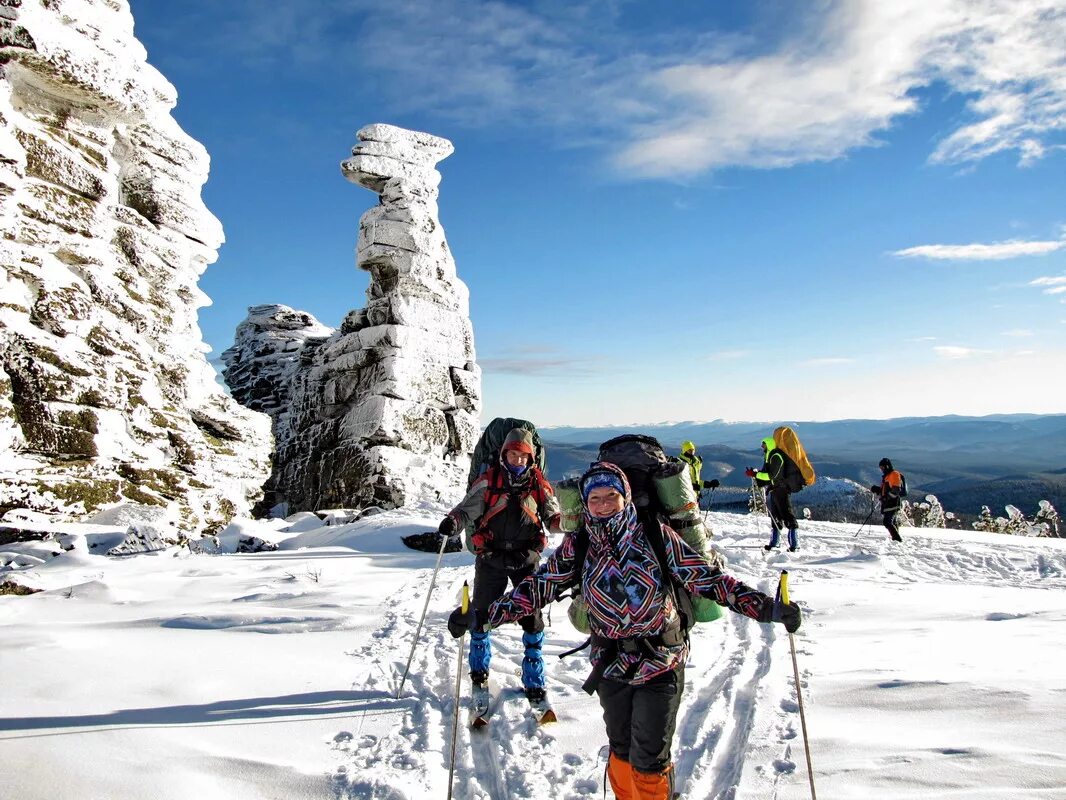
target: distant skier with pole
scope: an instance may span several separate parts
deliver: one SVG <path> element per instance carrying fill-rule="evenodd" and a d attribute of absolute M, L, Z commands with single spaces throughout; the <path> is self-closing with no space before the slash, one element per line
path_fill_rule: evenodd
<path fill-rule="evenodd" d="M 696 453 L 695 444 L 691 441 L 683 441 L 681 447 L 679 459 L 688 465 L 690 480 L 698 498 L 702 489 L 715 489 L 721 484 L 716 478 L 708 481 L 701 479 L 701 472 L 703 464 L 702 457 Z"/>
<path fill-rule="evenodd" d="M 880 485 L 870 485 L 870 491 L 879 497 L 884 526 L 887 530 L 892 541 L 901 542 L 902 538 L 895 523 L 896 516 L 902 505 L 902 497 L 905 493 L 905 480 L 900 472 L 895 470 L 891 461 L 887 457 L 881 459 L 878 465 L 882 473 L 882 480 Z"/>
<path fill-rule="evenodd" d="M 791 504 L 791 496 L 794 484 L 792 478 L 797 469 L 793 462 L 777 445 L 773 437 L 766 437 L 760 442 L 764 457 L 764 463 L 758 471 L 749 467 L 745 472 L 746 476 L 755 480 L 756 484 L 761 487 L 769 487 L 767 494 L 767 508 L 772 528 L 770 542 L 763 548 L 768 552 L 779 547 L 780 529 L 787 526 L 789 551 L 794 553 L 798 548 L 798 523 Z"/>
<path fill-rule="evenodd" d="M 581 528 L 569 534 L 541 567 L 488 609 L 491 627 L 527 617 L 554 600 L 577 582 L 586 601 L 591 632 L 593 670 L 583 688 L 599 696 L 610 748 L 607 775 L 618 800 L 670 800 L 674 781 L 671 751 L 689 647 L 680 592 L 686 591 L 711 599 L 759 622 L 782 622 L 790 633 L 798 629 L 803 615 L 796 604 L 777 601 L 720 571 L 656 516 L 637 510 L 626 474 L 616 465 L 597 461 L 582 477 L 579 485 L 584 514 Z M 661 559 L 652 537 L 664 546 Z M 664 576 L 661 563 L 668 565 L 670 574 Z M 584 557 L 577 555 L 584 541 Z"/>

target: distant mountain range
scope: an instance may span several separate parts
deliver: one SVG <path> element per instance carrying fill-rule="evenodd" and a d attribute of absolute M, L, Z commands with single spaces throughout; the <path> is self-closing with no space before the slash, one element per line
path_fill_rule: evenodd
<path fill-rule="evenodd" d="M 936 495 L 946 509 L 972 518 L 987 504 L 999 516 L 1008 502 L 1033 515 L 1039 500 L 1046 499 L 1062 512 L 1066 512 L 1066 415 L 1015 414 L 980 417 L 949 416 L 819 422 L 685 422 L 596 428 L 544 427 L 539 430 L 548 447 L 548 474 L 553 480 L 581 472 L 596 456 L 599 443 L 622 433 L 641 433 L 656 437 L 672 455 L 679 453 L 681 441 L 692 440 L 703 458 L 705 478 L 718 478 L 725 487 L 742 488 L 749 484 L 743 469 L 761 464 L 760 440 L 779 425 L 788 424 L 798 433 L 819 476 L 851 479 L 865 486 L 881 481 L 877 461 L 886 456 L 907 476 L 911 501 L 921 500 L 927 492 Z"/>

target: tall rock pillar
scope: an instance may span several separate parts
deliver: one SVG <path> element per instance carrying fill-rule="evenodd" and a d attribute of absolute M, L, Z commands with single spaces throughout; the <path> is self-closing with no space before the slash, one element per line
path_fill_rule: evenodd
<path fill-rule="evenodd" d="M 287 501 L 290 510 L 373 504 L 391 508 L 424 500 L 455 500 L 465 486 L 465 475 L 479 431 L 480 383 L 469 316 L 467 287 L 460 280 L 438 216 L 437 201 L 440 174 L 434 165 L 454 151 L 450 142 L 439 137 L 376 123 L 359 130 L 353 156 L 341 165 L 346 178 L 377 193 L 380 203 L 362 216 L 356 253 L 358 266 L 371 274 L 367 307 L 348 313 L 339 330 L 323 342 L 309 341 L 300 356 L 306 367 L 293 378 L 287 430 L 274 429 L 279 440 L 275 474 L 268 488 L 267 502 Z"/>

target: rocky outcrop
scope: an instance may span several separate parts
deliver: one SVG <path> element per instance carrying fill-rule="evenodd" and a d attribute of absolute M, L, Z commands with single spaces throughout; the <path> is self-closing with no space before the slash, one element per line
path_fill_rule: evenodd
<path fill-rule="evenodd" d="M 319 322 L 313 315 L 281 305 L 262 305 L 249 308 L 247 318 L 237 327 L 234 345 L 222 353 L 223 376 L 233 398 L 249 409 L 266 413 L 274 419 L 275 435 L 287 441 L 291 389 L 295 378 L 301 367 L 306 344 L 311 344 L 308 353 L 332 334 L 333 330 Z"/>
<path fill-rule="evenodd" d="M 222 228 L 199 196 L 209 168 L 205 149 L 185 134 L 169 113 L 177 101 L 173 87 L 146 61 L 146 53 L 133 34 L 133 20 L 125 0 L 0 0 L 0 349 L 0 513 L 13 506 L 78 515 L 125 500 L 162 507 L 185 529 L 212 528 L 251 507 L 269 470 L 269 419 L 239 407 L 216 386 L 196 319 L 196 310 L 208 301 L 196 284 L 223 240 Z"/>
<path fill-rule="evenodd" d="M 450 141 L 382 124 L 360 129 L 352 157 L 341 165 L 346 178 L 379 194 L 380 203 L 361 216 L 356 264 L 371 274 L 367 307 L 350 312 L 329 339 L 305 338 L 299 350 L 287 349 L 285 366 L 255 367 L 249 352 L 280 352 L 277 321 L 296 313 L 279 306 L 254 308 L 242 327 L 247 334 L 256 329 L 259 345 L 239 342 L 228 352 L 227 375 L 235 396 L 274 415 L 277 454 L 263 507 L 282 503 L 285 512 L 333 507 L 400 506 L 424 499 L 453 501 L 465 486 L 465 473 L 479 432 L 480 372 L 475 362 L 466 286 L 459 279 L 438 215 L 436 195 L 441 176 L 434 165 L 453 151 Z M 289 368 L 299 364 L 287 382 Z M 265 384 L 276 381 L 273 391 Z"/>

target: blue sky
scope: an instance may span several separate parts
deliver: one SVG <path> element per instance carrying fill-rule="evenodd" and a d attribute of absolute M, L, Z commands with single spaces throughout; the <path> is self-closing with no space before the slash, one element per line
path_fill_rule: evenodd
<path fill-rule="evenodd" d="M 461 278 L 468 284 L 479 362 L 484 370 L 485 418 L 513 414 L 544 424 L 618 424 L 690 419 L 797 420 L 1017 412 L 1066 413 L 1066 4 L 1061 0 L 838 2 L 483 2 L 479 0 L 226 0 L 131 0 L 136 32 L 152 62 L 179 90 L 175 118 L 212 156 L 203 198 L 225 228 L 227 242 L 200 284 L 214 304 L 200 313 L 202 331 L 217 358 L 251 305 L 277 302 L 308 311 L 329 326 L 363 304 L 368 277 L 353 265 L 358 219 L 376 197 L 342 179 L 339 168 L 364 124 L 387 122 L 449 138 L 457 151 L 441 164 L 440 212 Z"/>

